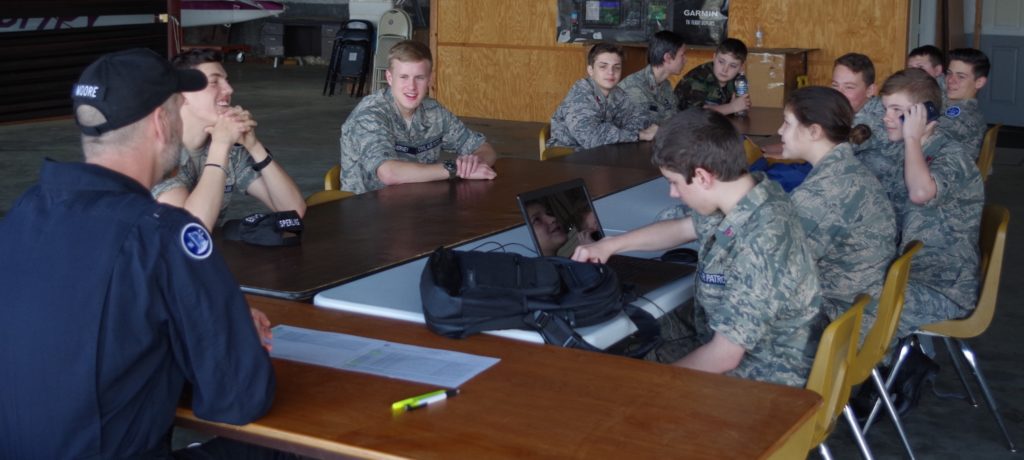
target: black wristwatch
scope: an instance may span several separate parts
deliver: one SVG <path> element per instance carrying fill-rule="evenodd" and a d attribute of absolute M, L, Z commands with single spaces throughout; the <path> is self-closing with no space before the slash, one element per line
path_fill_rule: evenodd
<path fill-rule="evenodd" d="M 272 162 L 273 158 L 271 153 L 269 149 L 266 149 L 267 153 L 267 157 L 263 160 L 259 162 L 252 165 L 252 169 L 257 172 L 259 172 L 266 167 Z"/>
<path fill-rule="evenodd" d="M 449 174 L 449 180 L 457 178 L 457 168 L 456 161 L 451 159 L 442 161 L 442 165 L 446 171 L 447 170 Z"/>

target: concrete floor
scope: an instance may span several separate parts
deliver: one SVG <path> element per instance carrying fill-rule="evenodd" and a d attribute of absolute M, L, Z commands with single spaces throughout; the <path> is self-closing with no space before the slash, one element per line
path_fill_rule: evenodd
<path fill-rule="evenodd" d="M 341 123 L 359 100 L 346 95 L 322 96 L 324 66 L 285 66 L 275 69 L 265 63 L 228 64 L 230 79 L 236 90 L 234 102 L 251 110 L 260 124 L 257 133 L 307 196 L 323 187 L 323 173 L 338 160 L 338 137 Z M 987 186 L 988 200 L 1008 207 L 1012 215 L 996 319 L 986 334 L 972 341 L 1015 443 L 1024 444 L 1024 392 L 1020 391 L 1024 378 L 1020 350 L 1024 340 L 1018 334 L 1024 324 L 1024 313 L 1018 307 L 1024 291 L 1020 269 L 1024 266 L 1024 227 L 1017 218 L 1024 215 L 1024 142 L 1024 133 L 1018 130 L 1015 136 L 1002 136 L 995 164 L 995 171 Z M 919 406 L 903 419 L 917 458 L 968 459 L 1012 458 L 986 406 L 971 408 L 966 402 L 941 400 L 931 393 L 924 394 Z M 36 182 L 40 163 L 46 157 L 64 161 L 79 161 L 78 131 L 69 119 L 0 126 L 0 218 L 9 210 L 17 196 Z M 536 158 L 539 123 L 524 123 L 479 119 L 465 119 L 470 128 L 483 132 L 502 156 Z M 868 440 L 877 458 L 899 458 L 904 453 L 891 425 L 884 420 L 873 428 Z M 860 458 L 844 423 L 839 425 L 828 443 L 836 459 Z M 944 391 L 959 391 L 959 383 L 945 353 L 939 353 L 941 369 L 936 387 Z M 231 217 L 243 216 L 261 208 L 253 199 L 235 199 L 229 211 Z"/>

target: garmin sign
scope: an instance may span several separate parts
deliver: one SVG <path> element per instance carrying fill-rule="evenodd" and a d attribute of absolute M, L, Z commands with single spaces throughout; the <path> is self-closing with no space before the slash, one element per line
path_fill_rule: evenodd
<path fill-rule="evenodd" d="M 661 30 L 670 30 L 682 35 L 688 45 L 698 45 L 715 46 L 727 37 L 728 0 L 558 0 L 558 23 L 556 37 L 557 42 L 646 42 L 650 35 Z"/>

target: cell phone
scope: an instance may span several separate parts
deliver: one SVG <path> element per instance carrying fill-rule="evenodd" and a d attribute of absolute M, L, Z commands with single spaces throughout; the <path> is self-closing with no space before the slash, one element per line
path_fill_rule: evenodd
<path fill-rule="evenodd" d="M 929 123 L 937 120 L 941 115 L 939 111 L 933 102 L 929 101 L 925 101 L 923 104 L 926 110 L 927 118 L 926 122 Z M 900 115 L 900 120 L 902 124 L 904 121 L 904 116 Z"/>

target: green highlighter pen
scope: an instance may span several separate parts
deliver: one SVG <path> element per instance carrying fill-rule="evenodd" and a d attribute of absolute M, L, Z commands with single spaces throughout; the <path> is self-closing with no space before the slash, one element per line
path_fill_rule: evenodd
<path fill-rule="evenodd" d="M 460 391 L 459 389 L 451 389 L 449 390 L 443 389 L 417 396 L 394 402 L 391 407 L 393 411 L 405 411 L 414 410 L 438 401 L 444 400 L 451 397 L 458 395 Z"/>

